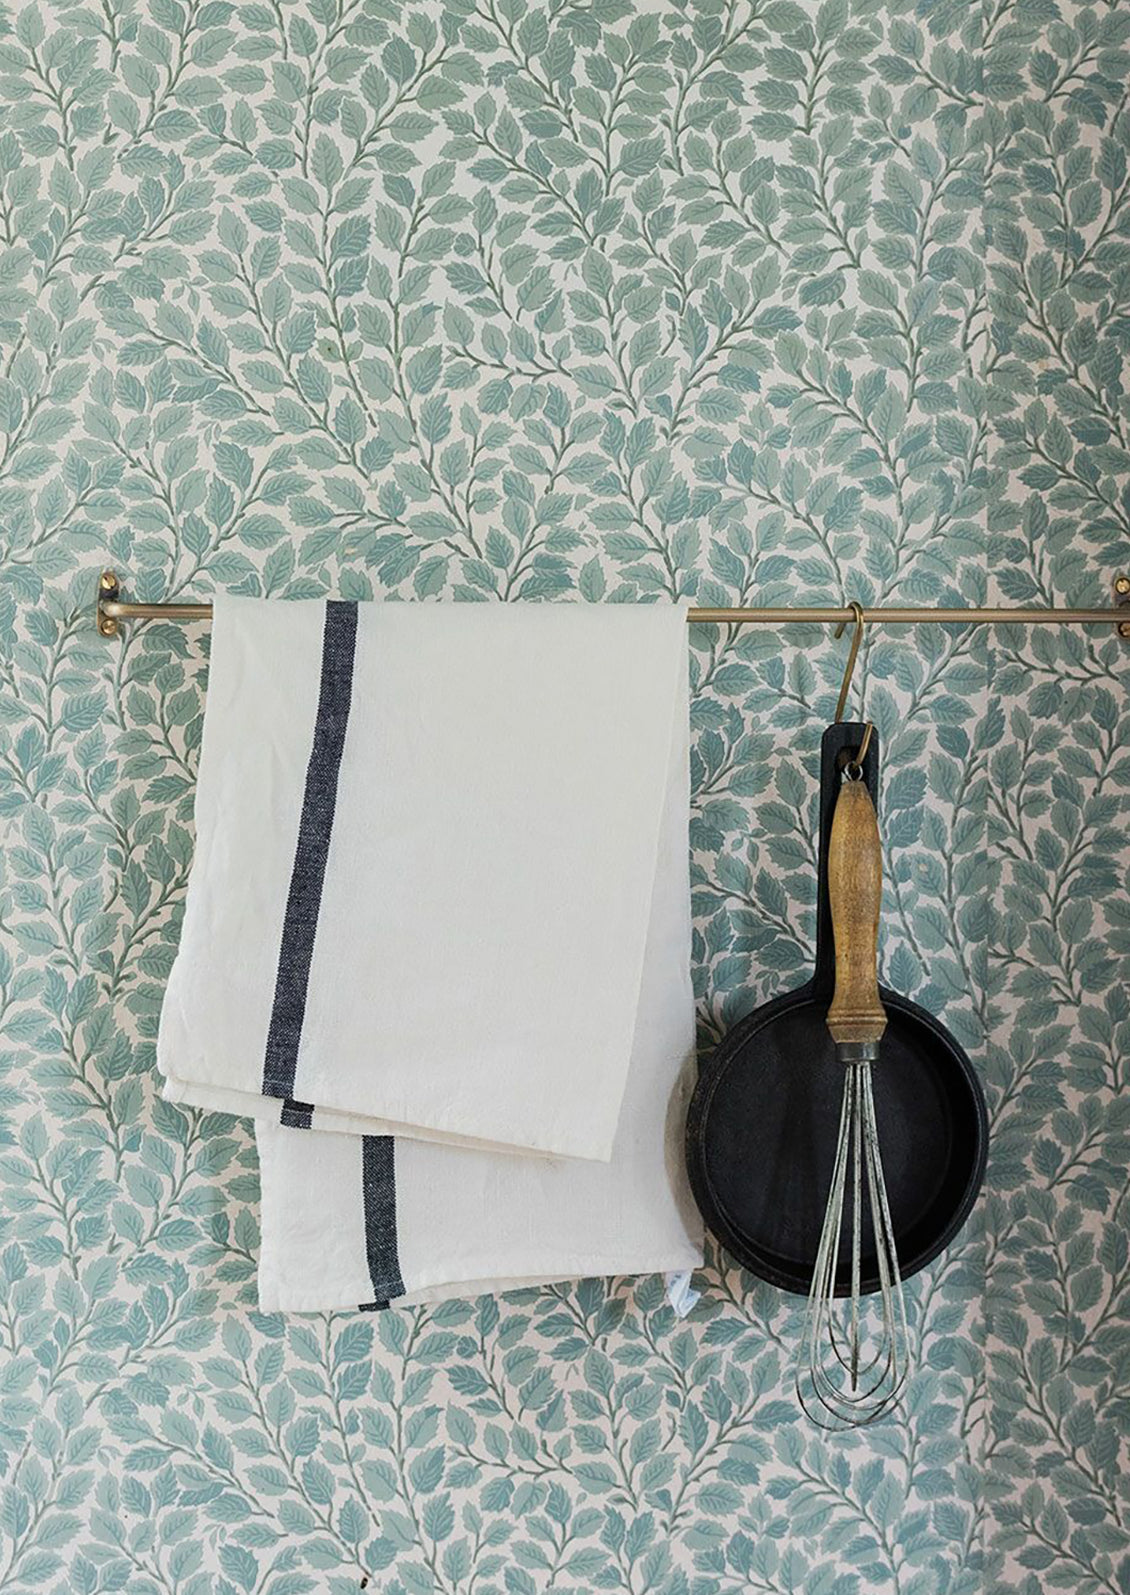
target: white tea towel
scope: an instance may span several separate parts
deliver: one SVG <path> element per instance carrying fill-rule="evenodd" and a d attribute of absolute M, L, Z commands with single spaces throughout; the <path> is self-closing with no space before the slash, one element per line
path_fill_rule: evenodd
<path fill-rule="evenodd" d="M 691 989 L 687 722 L 673 747 L 630 1069 L 610 1162 L 507 1155 L 392 1137 L 364 1137 L 292 1129 L 257 1121 L 262 1193 L 259 1299 L 261 1311 L 316 1311 L 467 1296 L 592 1275 L 685 1272 L 702 1263 L 703 1228 L 687 1187 L 683 1149 L 685 1110 L 694 1075 L 694 1001 Z"/>
<path fill-rule="evenodd" d="M 611 1154 L 631 1049 L 670 750 L 687 719 L 685 608 L 671 605 L 284 603 L 218 597 L 196 805 L 197 837 L 181 940 L 161 1016 L 157 1058 L 173 1099 L 344 1131 L 366 1129 L 470 1145 L 606 1160 Z"/>

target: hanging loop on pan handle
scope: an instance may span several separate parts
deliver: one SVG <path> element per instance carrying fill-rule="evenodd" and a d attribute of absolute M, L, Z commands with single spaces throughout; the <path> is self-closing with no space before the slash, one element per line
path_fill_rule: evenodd
<path fill-rule="evenodd" d="M 864 763 L 869 749 L 874 729 L 873 723 L 869 721 L 865 723 L 863 736 L 859 747 L 851 758 L 847 760 L 844 769 L 845 777 L 854 783 L 862 780 Z"/>

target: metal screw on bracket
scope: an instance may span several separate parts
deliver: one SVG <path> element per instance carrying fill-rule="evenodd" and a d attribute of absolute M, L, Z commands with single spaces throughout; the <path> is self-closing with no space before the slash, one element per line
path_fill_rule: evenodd
<path fill-rule="evenodd" d="M 117 636 L 119 629 L 119 623 L 117 618 L 106 613 L 103 607 L 104 603 L 118 600 L 120 592 L 119 580 L 115 572 L 108 569 L 102 572 L 99 580 L 96 607 L 96 623 L 98 632 L 105 637 Z"/>
<path fill-rule="evenodd" d="M 1130 576 L 1123 574 L 1117 577 L 1114 582 L 1114 590 L 1118 607 L 1130 610 Z M 1117 623 L 1117 630 L 1120 637 L 1130 639 L 1130 619 Z"/>

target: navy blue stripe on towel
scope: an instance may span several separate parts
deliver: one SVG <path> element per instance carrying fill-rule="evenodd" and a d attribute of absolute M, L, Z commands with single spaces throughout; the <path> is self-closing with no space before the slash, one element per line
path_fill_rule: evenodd
<path fill-rule="evenodd" d="M 385 1305 L 390 1299 L 405 1294 L 398 1255 L 395 1176 L 395 1144 L 393 1136 L 362 1136 L 362 1176 L 367 1262 L 375 1300 L 374 1311 Z"/>
<path fill-rule="evenodd" d="M 310 1129 L 312 1124 L 313 1105 L 288 1098 L 283 1101 L 280 1113 L 280 1124 L 285 1126 L 303 1129 Z"/>
<path fill-rule="evenodd" d="M 283 926 L 274 999 L 265 1052 L 262 1092 L 266 1096 L 292 1099 L 318 917 L 335 810 L 338 779 L 350 708 L 358 613 L 356 603 L 332 600 L 326 602 L 319 695 L 312 745 L 307 771 L 298 837 Z"/>

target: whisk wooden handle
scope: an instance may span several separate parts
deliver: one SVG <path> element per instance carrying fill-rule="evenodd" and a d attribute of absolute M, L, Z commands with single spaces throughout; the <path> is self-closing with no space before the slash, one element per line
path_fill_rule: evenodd
<path fill-rule="evenodd" d="M 880 999 L 877 976 L 877 947 L 881 902 L 882 872 L 881 849 L 877 818 L 870 794 L 863 780 L 846 780 L 838 794 L 831 827 L 828 858 L 828 884 L 835 950 L 836 972 L 834 995 L 827 1017 L 828 1028 L 837 1046 L 878 1043 L 886 1027 L 887 1016 Z"/>

